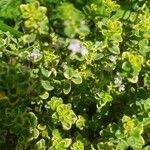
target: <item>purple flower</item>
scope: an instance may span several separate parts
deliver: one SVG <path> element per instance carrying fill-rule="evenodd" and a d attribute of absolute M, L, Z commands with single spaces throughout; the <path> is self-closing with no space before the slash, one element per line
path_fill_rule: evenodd
<path fill-rule="evenodd" d="M 118 76 L 114 78 L 114 83 L 117 84 L 121 84 L 122 82 L 122 78 Z"/>
<path fill-rule="evenodd" d="M 119 92 L 125 91 L 125 85 L 121 85 L 119 88 Z"/>
<path fill-rule="evenodd" d="M 79 53 L 83 56 L 86 56 L 84 55 L 88 54 L 88 50 L 83 46 L 81 45 L 80 41 L 76 39 L 72 39 L 70 42 L 69 46 L 68 44 L 68 49 L 74 53 Z"/>
<path fill-rule="evenodd" d="M 39 49 L 35 49 L 29 54 L 29 58 L 34 59 L 34 60 L 38 58 L 40 55 L 40 50 Z"/>
<path fill-rule="evenodd" d="M 81 55 L 84 56 L 88 54 L 88 52 L 86 48 L 85 47 L 81 47 L 80 50 Z"/>
<path fill-rule="evenodd" d="M 108 57 L 110 61 L 115 62 L 116 62 L 116 58 L 117 60 L 116 56 L 111 55 Z"/>
<path fill-rule="evenodd" d="M 79 52 L 80 46 L 80 41 L 76 39 L 72 39 L 70 42 L 70 43 L 68 47 L 69 50 L 75 53 L 78 52 Z"/>

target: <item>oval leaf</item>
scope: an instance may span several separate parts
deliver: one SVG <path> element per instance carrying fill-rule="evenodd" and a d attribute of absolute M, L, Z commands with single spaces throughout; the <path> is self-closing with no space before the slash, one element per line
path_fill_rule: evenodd
<path fill-rule="evenodd" d="M 44 89 L 48 91 L 52 91 L 54 88 L 55 87 L 51 86 L 50 82 L 47 80 L 41 80 L 41 84 Z"/>
<path fill-rule="evenodd" d="M 76 75 L 73 75 L 72 81 L 76 84 L 81 84 L 82 82 L 82 77 L 78 74 L 74 74 Z"/>

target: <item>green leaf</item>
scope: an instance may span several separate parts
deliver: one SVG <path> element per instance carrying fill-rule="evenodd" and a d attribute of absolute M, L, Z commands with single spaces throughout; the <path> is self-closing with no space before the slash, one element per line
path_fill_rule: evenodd
<path fill-rule="evenodd" d="M 78 119 L 76 122 L 76 127 L 80 129 L 81 130 L 83 130 L 84 126 L 85 128 L 85 123 L 86 121 L 84 117 L 80 115 L 79 114 Z"/>
<path fill-rule="evenodd" d="M 37 125 L 38 119 L 36 115 L 32 112 L 29 112 L 28 115 L 28 119 L 30 123 L 30 125 L 35 127 Z"/>
<path fill-rule="evenodd" d="M 0 48 L 2 48 L 6 43 L 4 39 L 2 38 L 0 38 Z"/>
<path fill-rule="evenodd" d="M 64 28 L 64 32 L 68 37 L 73 38 L 75 36 L 76 32 L 75 28 L 71 26 L 68 26 Z"/>
<path fill-rule="evenodd" d="M 149 67 L 150 65 L 150 58 L 146 63 Z"/>
<path fill-rule="evenodd" d="M 49 100 L 47 104 L 48 106 L 47 107 L 52 109 L 53 110 L 54 110 L 60 105 L 63 103 L 63 100 L 60 98 L 53 96 L 55 97 L 52 97 L 50 101 Z"/>
<path fill-rule="evenodd" d="M 104 54 L 102 53 L 96 53 L 94 57 L 94 60 L 99 60 L 103 58 L 104 56 Z"/>
<path fill-rule="evenodd" d="M 147 56 L 146 55 L 149 51 L 150 46 L 149 48 L 148 43 L 148 39 L 144 39 L 138 42 L 139 46 L 139 51 L 143 56 Z"/>
<path fill-rule="evenodd" d="M 73 144 L 72 149 L 73 150 L 84 150 L 84 143 L 80 140 L 78 140 Z"/>
<path fill-rule="evenodd" d="M 76 84 L 81 84 L 82 82 L 82 77 L 78 74 L 74 74 L 72 78 L 72 81 Z"/>
<path fill-rule="evenodd" d="M 66 95 L 70 93 L 71 89 L 71 84 L 69 83 L 65 83 L 63 90 L 64 94 L 66 94 Z"/>
<path fill-rule="evenodd" d="M 87 25 L 81 25 L 81 27 L 79 29 L 79 33 L 82 37 L 83 34 L 84 36 L 88 35 L 90 31 Z"/>
<path fill-rule="evenodd" d="M 42 99 L 47 99 L 49 97 L 49 93 L 47 92 L 45 92 L 41 95 L 38 96 Z"/>
<path fill-rule="evenodd" d="M 64 130 L 70 130 L 72 126 L 72 123 L 68 121 L 64 121 L 63 123 L 62 121 L 62 126 Z"/>
<path fill-rule="evenodd" d="M 150 146 L 147 146 L 142 149 L 143 150 L 150 150 Z"/>
<path fill-rule="evenodd" d="M 38 124 L 37 128 L 41 131 L 45 130 L 46 129 L 46 125 Z"/>
<path fill-rule="evenodd" d="M 0 0 L 0 17 L 8 18 L 13 19 L 17 19 L 17 18 L 20 14 L 19 5 L 20 7 L 21 1 L 19 0 Z"/>
<path fill-rule="evenodd" d="M 61 135 L 58 129 L 54 129 L 53 131 L 52 129 L 52 133 L 54 140 L 58 140 L 62 139 L 61 136 Z"/>
<path fill-rule="evenodd" d="M 65 78 L 70 79 L 72 78 L 74 72 L 72 68 L 66 68 L 65 72 L 64 73 Z"/>
<path fill-rule="evenodd" d="M 128 78 L 128 82 L 129 81 L 132 83 L 137 83 L 138 81 L 138 75 L 135 76 L 131 78 Z"/>
<path fill-rule="evenodd" d="M 130 146 L 134 148 L 140 148 L 138 149 L 142 148 L 143 144 L 144 146 L 144 138 L 143 140 L 142 136 L 130 136 L 127 140 L 127 141 L 129 145 Z"/>
<path fill-rule="evenodd" d="M 51 71 L 48 70 L 44 68 L 41 68 L 41 71 L 42 75 L 43 75 L 48 78 L 51 74 Z"/>
<path fill-rule="evenodd" d="M 1 51 L 0 53 L 0 58 L 4 57 L 3 56 L 3 53 Z"/>
<path fill-rule="evenodd" d="M 22 37 L 23 41 L 26 43 L 30 43 L 34 42 L 36 38 L 36 34 L 32 33 L 30 34 L 26 34 L 23 36 Z"/>
<path fill-rule="evenodd" d="M 68 138 L 66 138 L 62 140 L 61 143 L 65 143 L 63 144 L 64 146 L 64 148 L 68 148 L 71 144 L 72 143 L 72 139 Z"/>
<path fill-rule="evenodd" d="M 119 54 L 120 52 L 119 46 L 117 45 L 113 45 L 113 46 L 108 48 L 109 51 L 114 54 Z"/>
<path fill-rule="evenodd" d="M 148 118 L 144 118 L 143 121 L 143 126 L 146 126 L 150 125 L 150 117 Z M 149 114 L 149 116 L 150 116 L 150 115 Z"/>
<path fill-rule="evenodd" d="M 13 28 L 14 27 L 9 26 L 1 21 L 0 22 L 0 30 L 7 32 L 9 32 L 13 35 L 17 37 L 19 37 L 23 34 L 21 32 Z"/>
<path fill-rule="evenodd" d="M 119 140 L 118 146 L 117 144 L 116 150 L 124 150 L 128 147 L 128 143 L 126 141 L 122 140 L 120 142 Z"/>
<path fill-rule="evenodd" d="M 34 136 L 34 139 L 37 139 L 39 137 L 39 133 L 38 129 L 34 128 L 33 132 Z"/>
<path fill-rule="evenodd" d="M 42 131 L 41 134 L 43 138 L 46 138 L 50 139 L 49 133 L 46 129 Z"/>
<path fill-rule="evenodd" d="M 46 149 L 45 146 L 45 140 L 43 139 L 39 140 L 35 145 L 35 149 L 38 150 L 45 150 Z"/>
<path fill-rule="evenodd" d="M 129 62 L 125 61 L 122 65 L 122 69 L 125 71 L 129 72 L 133 69 L 131 69 L 131 64 L 130 66 Z"/>
<path fill-rule="evenodd" d="M 54 88 L 55 87 L 51 86 L 50 81 L 46 80 L 41 80 L 41 84 L 44 89 L 48 91 L 52 91 Z"/>

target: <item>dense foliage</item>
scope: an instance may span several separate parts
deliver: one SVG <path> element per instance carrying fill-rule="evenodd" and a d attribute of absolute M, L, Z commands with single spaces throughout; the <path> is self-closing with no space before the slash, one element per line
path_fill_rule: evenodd
<path fill-rule="evenodd" d="M 0 0 L 0 101 L 0 150 L 87 150 L 150 150 L 150 0 L 56 0 Z"/>

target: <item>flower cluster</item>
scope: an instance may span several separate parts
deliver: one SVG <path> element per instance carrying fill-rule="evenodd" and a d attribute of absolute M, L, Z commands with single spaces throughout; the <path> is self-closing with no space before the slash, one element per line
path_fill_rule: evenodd
<path fill-rule="evenodd" d="M 80 41 L 76 39 L 72 39 L 71 41 L 70 39 L 70 42 L 68 46 L 68 49 L 74 53 L 79 53 L 83 56 L 87 55 L 88 54 L 88 50 L 82 45 Z"/>
<path fill-rule="evenodd" d="M 39 49 L 33 49 L 33 50 L 28 56 L 30 59 L 35 60 L 36 60 L 41 56 L 40 51 Z"/>
<path fill-rule="evenodd" d="M 115 57 L 117 56 L 111 55 L 107 58 L 111 61 L 114 62 L 116 62 L 117 58 Z"/>
<path fill-rule="evenodd" d="M 121 78 L 123 77 L 117 76 L 114 78 L 114 83 L 118 86 L 119 86 L 118 92 L 119 91 L 120 92 L 125 91 L 125 86 L 126 85 L 122 84 L 123 79 Z"/>

